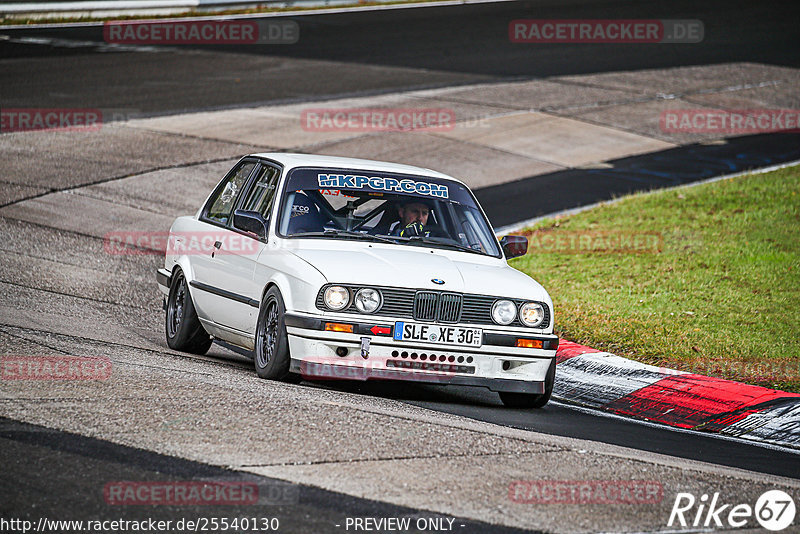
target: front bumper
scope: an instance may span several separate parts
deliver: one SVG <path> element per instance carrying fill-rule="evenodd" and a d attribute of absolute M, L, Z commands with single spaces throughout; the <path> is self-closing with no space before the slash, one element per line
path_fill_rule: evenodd
<path fill-rule="evenodd" d="M 156 274 L 156 278 L 159 289 L 165 296 L 168 296 L 171 282 L 171 272 L 163 268 L 159 268 Z"/>
<path fill-rule="evenodd" d="M 558 340 L 558 336 L 484 332 L 482 347 L 466 347 L 393 340 L 390 324 L 379 325 L 390 330 L 382 335 L 373 334 L 374 323 L 347 322 L 353 325 L 353 333 L 325 331 L 326 320 L 316 317 L 287 314 L 285 318 L 292 361 L 290 370 L 309 379 L 354 380 L 395 380 L 452 385 L 482 386 L 491 390 L 538 394 L 544 393 L 546 372 L 554 361 Z M 520 348 L 513 345 L 517 337 L 542 340 L 543 349 Z"/>

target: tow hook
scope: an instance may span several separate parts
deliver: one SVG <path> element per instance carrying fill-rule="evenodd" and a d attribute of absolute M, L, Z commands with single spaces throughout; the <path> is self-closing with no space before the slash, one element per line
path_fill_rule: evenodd
<path fill-rule="evenodd" d="M 366 337 L 362 337 L 361 340 L 361 351 L 360 353 L 362 358 L 367 359 L 368 359 L 369 355 L 370 343 L 370 338 Z"/>

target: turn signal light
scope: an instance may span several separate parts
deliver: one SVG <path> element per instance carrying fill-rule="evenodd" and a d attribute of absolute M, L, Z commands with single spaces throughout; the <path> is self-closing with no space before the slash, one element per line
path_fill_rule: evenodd
<path fill-rule="evenodd" d="M 325 331 L 343 332 L 348 333 L 353 333 L 353 325 L 349 324 L 337 323 L 325 323 Z"/>
<path fill-rule="evenodd" d="M 516 347 L 542 349 L 543 347 L 543 340 L 521 339 L 516 339 Z"/>

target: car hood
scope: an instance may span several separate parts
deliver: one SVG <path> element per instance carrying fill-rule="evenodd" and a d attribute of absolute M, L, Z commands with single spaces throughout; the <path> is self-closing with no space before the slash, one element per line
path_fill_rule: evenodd
<path fill-rule="evenodd" d="M 338 250 L 327 247 L 295 249 L 293 253 L 318 269 L 329 282 L 333 283 L 427 289 L 549 301 L 549 297 L 541 285 L 528 276 L 508 266 L 505 260 L 424 247 L 384 245 L 380 244 L 364 245 L 357 250 Z M 444 285 L 435 283 L 434 279 L 444 281 Z"/>

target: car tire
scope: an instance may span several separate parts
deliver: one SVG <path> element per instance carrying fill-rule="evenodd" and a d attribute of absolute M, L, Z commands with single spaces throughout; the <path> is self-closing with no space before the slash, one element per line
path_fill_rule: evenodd
<path fill-rule="evenodd" d="M 295 376 L 289 373 L 290 361 L 288 338 L 285 323 L 285 305 L 280 292 L 274 285 L 266 293 L 260 307 L 256 331 L 254 356 L 255 368 L 259 378 L 290 381 Z"/>
<path fill-rule="evenodd" d="M 202 355 L 208 351 L 212 343 L 212 339 L 202 326 L 197 316 L 184 274 L 181 269 L 176 269 L 172 276 L 169 294 L 167 301 L 165 317 L 165 333 L 168 346 L 172 349 Z"/>
<path fill-rule="evenodd" d="M 553 359 L 548 370 L 545 380 L 545 392 L 541 394 L 531 394 L 508 392 L 499 392 L 500 399 L 505 406 L 511 408 L 542 408 L 548 403 L 551 397 L 553 390 L 555 378 L 556 364 L 555 359 Z"/>

